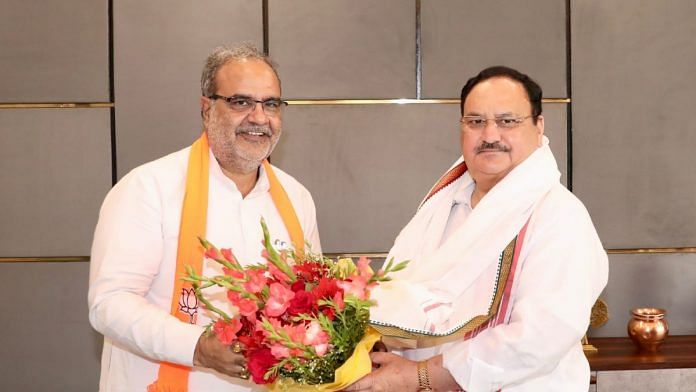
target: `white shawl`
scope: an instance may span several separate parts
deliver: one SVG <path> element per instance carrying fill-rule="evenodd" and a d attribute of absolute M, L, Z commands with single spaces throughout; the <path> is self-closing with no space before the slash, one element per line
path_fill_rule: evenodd
<path fill-rule="evenodd" d="M 394 281 L 384 283 L 373 290 L 372 297 L 378 304 L 372 311 L 371 319 L 375 324 L 390 325 L 417 332 L 446 335 L 478 315 L 487 314 L 495 291 L 495 273 L 490 273 L 492 265 L 498 262 L 501 252 L 519 232 L 530 216 L 536 205 L 553 186 L 559 183 L 560 173 L 545 136 L 541 146 L 516 167 L 488 192 L 464 222 L 444 243 L 439 244 L 448 218 L 455 192 L 464 181 L 473 181 L 467 172 L 454 182 L 441 190 L 425 202 L 397 238 L 388 256 L 396 261 L 412 260 L 406 269 L 394 275 Z M 490 289 L 484 290 L 489 294 L 481 295 L 481 284 Z M 477 293 L 466 292 L 475 288 Z"/>

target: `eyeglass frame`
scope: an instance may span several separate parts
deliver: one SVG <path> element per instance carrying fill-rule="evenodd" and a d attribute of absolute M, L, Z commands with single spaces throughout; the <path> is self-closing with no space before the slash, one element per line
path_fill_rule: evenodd
<path fill-rule="evenodd" d="M 491 121 L 494 123 L 497 129 L 502 129 L 507 130 L 514 129 L 518 127 L 527 119 L 537 117 L 532 114 L 532 115 L 516 117 L 510 116 L 503 116 L 499 117 L 487 118 L 480 116 L 470 115 L 461 117 L 460 122 L 463 126 L 470 130 L 480 131 L 485 129 Z M 471 128 L 465 121 L 468 119 L 475 119 L 484 120 L 480 128 Z M 510 126 L 501 125 L 501 122 L 506 120 L 511 120 L 515 123 Z"/>
<path fill-rule="evenodd" d="M 281 113 L 283 108 L 287 106 L 288 102 L 278 98 L 271 98 L 264 100 L 256 100 L 248 96 L 238 95 L 234 95 L 229 97 L 216 94 L 209 95 L 207 98 L 214 100 L 222 100 L 226 102 L 229 109 L 237 113 L 248 113 L 254 110 L 257 103 L 261 104 L 262 109 L 264 113 L 268 116 L 275 116 Z M 235 100 L 241 100 L 254 103 L 248 108 L 244 110 L 238 110 L 231 107 L 230 104 Z M 279 104 L 277 112 L 266 112 L 267 108 L 264 104 L 269 102 L 276 102 Z"/>

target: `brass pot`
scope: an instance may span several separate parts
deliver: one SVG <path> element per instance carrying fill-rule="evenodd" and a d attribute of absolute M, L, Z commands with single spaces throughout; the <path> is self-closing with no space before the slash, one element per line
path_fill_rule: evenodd
<path fill-rule="evenodd" d="M 627 326 L 628 334 L 633 341 L 640 349 L 651 352 L 656 352 L 669 333 L 669 327 L 667 322 L 664 318 L 666 310 L 657 308 L 636 308 L 631 311 L 632 317 Z"/>

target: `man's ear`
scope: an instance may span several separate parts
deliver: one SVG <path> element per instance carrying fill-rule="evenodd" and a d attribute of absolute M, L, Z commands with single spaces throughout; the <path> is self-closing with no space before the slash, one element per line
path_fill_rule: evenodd
<path fill-rule="evenodd" d="M 537 120 L 535 125 L 538 131 L 538 146 L 541 146 L 542 144 L 543 137 L 544 133 L 544 119 L 543 115 L 538 115 Z"/>
<path fill-rule="evenodd" d="M 200 99 L 201 112 L 201 116 L 203 120 L 208 120 L 208 114 L 212 104 L 212 101 L 208 98 L 204 96 L 201 96 Z"/>

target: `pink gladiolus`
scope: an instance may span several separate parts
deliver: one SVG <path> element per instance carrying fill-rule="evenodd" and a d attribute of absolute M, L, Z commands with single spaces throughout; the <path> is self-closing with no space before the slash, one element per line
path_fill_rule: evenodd
<path fill-rule="evenodd" d="M 224 274 L 238 280 L 244 280 L 246 276 L 245 276 L 244 272 L 227 268 L 223 268 L 223 270 Z"/>
<path fill-rule="evenodd" d="M 360 276 L 353 276 L 350 281 L 341 281 L 337 282 L 338 286 L 343 289 L 346 295 L 350 294 L 356 297 L 361 300 L 365 300 L 367 297 L 367 278 Z"/>
<path fill-rule="evenodd" d="M 298 343 L 303 343 L 306 333 L 306 328 L 302 325 L 288 325 L 283 328 L 292 341 Z"/>
<path fill-rule="evenodd" d="M 305 331 L 305 335 L 304 337 L 303 344 L 309 345 L 313 345 L 328 342 L 328 334 L 322 330 L 321 326 L 318 322 L 313 320 L 308 325 Z"/>
<path fill-rule="evenodd" d="M 369 265 L 369 263 L 372 261 L 364 256 L 363 256 L 359 258 L 358 263 L 358 269 L 360 277 L 362 277 L 366 279 L 368 279 L 373 275 L 373 271 Z"/>
<path fill-rule="evenodd" d="M 271 317 L 267 319 L 269 323 L 270 323 L 274 330 L 278 331 L 282 329 L 283 329 L 283 327 L 279 319 Z M 261 331 L 264 335 L 268 337 L 270 334 L 269 332 L 265 330 L 261 322 L 256 323 L 256 329 L 257 331 Z"/>
<path fill-rule="evenodd" d="M 216 248 L 212 247 L 208 249 L 207 249 L 204 255 L 207 258 L 212 259 L 216 259 L 220 258 L 220 256 Z"/>
<path fill-rule="evenodd" d="M 318 356 L 323 356 L 327 352 L 328 348 L 329 336 L 327 332 L 322 329 L 320 324 L 315 321 L 311 321 L 309 324 L 304 337 L 303 344 L 313 346 Z"/>
<path fill-rule="evenodd" d="M 270 285 L 270 296 L 263 311 L 270 317 L 277 317 L 283 314 L 287 309 L 290 304 L 290 301 L 296 294 L 291 290 L 279 283 L 274 283 Z"/>
<path fill-rule="evenodd" d="M 239 309 L 239 313 L 243 316 L 247 317 L 251 317 L 255 315 L 258 309 L 256 301 L 249 299 L 241 299 L 234 305 Z"/>
<path fill-rule="evenodd" d="M 329 348 L 329 344 L 327 343 L 323 343 L 325 344 L 314 345 L 313 347 L 316 353 L 319 357 L 323 357 L 327 352 Z"/>
<path fill-rule="evenodd" d="M 345 306 L 345 302 L 344 302 L 342 293 L 339 291 L 334 294 L 334 295 L 332 299 L 333 303 L 336 305 L 336 309 L 340 312 L 344 310 Z"/>
<path fill-rule="evenodd" d="M 245 290 L 251 293 L 255 294 L 261 292 L 266 285 L 267 281 L 263 270 L 248 270 L 247 274 L 249 281 L 243 284 Z"/>
<path fill-rule="evenodd" d="M 224 258 L 226 260 L 233 264 L 239 265 L 239 264 L 231 249 L 227 248 L 222 248 L 224 249 L 220 249 L 220 252 Z"/>
<path fill-rule="evenodd" d="M 213 327 L 213 331 L 222 344 L 226 345 L 230 345 L 236 340 L 236 336 L 237 332 L 241 329 L 242 325 L 237 319 L 233 319 L 228 322 L 221 320 L 216 321 Z"/>
<path fill-rule="evenodd" d="M 227 297 L 228 299 L 232 304 L 236 306 L 236 305 L 239 301 L 241 298 L 241 297 L 239 293 L 235 291 L 230 290 L 228 291 L 227 292 Z"/>
<path fill-rule="evenodd" d="M 290 280 L 287 275 L 278 268 L 273 264 L 269 262 L 267 265 L 268 269 L 273 277 L 279 281 L 282 282 L 287 282 Z"/>
<path fill-rule="evenodd" d="M 271 352 L 274 357 L 278 359 L 282 359 L 285 358 L 290 357 L 290 348 L 286 347 L 279 343 L 278 343 L 271 345 Z"/>
<path fill-rule="evenodd" d="M 227 298 L 234 306 L 238 308 L 239 314 L 248 318 L 255 315 L 258 308 L 256 301 L 252 299 L 244 298 L 237 292 L 230 290 L 227 293 Z"/>
<path fill-rule="evenodd" d="M 267 250 L 265 249 L 263 249 L 261 253 L 261 255 L 262 257 L 270 262 L 270 256 Z M 263 246 L 263 241 L 262 244 Z"/>

